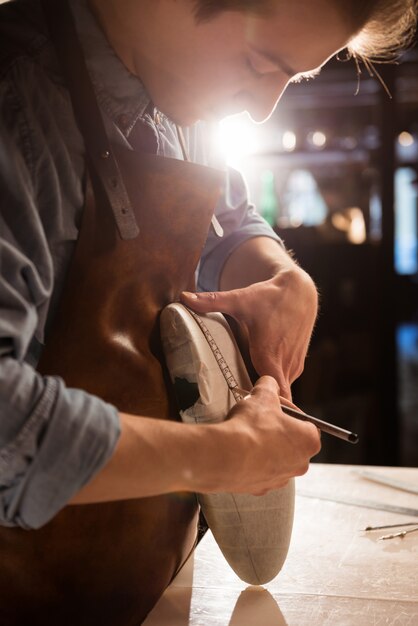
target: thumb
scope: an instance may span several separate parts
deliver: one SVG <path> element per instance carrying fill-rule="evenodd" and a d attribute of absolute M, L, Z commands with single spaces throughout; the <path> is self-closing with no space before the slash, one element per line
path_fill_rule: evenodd
<path fill-rule="evenodd" d="M 183 291 L 180 297 L 181 302 L 195 311 L 203 313 L 210 312 L 222 312 L 234 316 L 238 294 L 237 295 L 238 290 L 230 290 L 232 291 L 212 292 L 200 292 L 194 293 Z"/>
<path fill-rule="evenodd" d="M 287 400 L 291 402 L 292 398 L 291 387 L 289 381 L 284 372 L 280 361 L 275 355 L 269 355 L 268 350 L 256 350 L 250 346 L 250 358 L 256 371 L 261 375 L 266 375 L 275 379 L 279 386 L 281 396 Z"/>

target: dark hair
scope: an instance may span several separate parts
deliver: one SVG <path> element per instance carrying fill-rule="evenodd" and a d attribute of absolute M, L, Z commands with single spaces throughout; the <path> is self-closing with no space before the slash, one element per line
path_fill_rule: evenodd
<path fill-rule="evenodd" d="M 373 61 L 391 60 L 397 57 L 401 51 L 410 45 L 416 28 L 418 0 L 334 0 L 335 4 L 345 19 L 351 20 L 352 28 L 354 34 L 347 46 L 349 53 L 353 56 L 364 60 Z M 209 20 L 224 11 L 247 11 L 260 14 L 267 13 L 274 4 L 274 0 L 195 0 L 197 21 Z"/>

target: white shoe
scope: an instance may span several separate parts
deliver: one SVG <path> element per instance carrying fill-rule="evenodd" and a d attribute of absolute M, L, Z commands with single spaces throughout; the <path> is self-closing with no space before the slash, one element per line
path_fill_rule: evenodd
<path fill-rule="evenodd" d="M 292 530 L 294 510 L 294 481 L 290 480 L 287 486 L 260 496 L 226 493 L 197 495 L 204 517 L 228 563 L 240 578 L 250 584 L 264 584 L 274 578 L 280 571 L 287 555 Z M 180 303 L 168 305 L 161 313 L 160 330 L 166 360 L 171 379 L 174 385 L 182 420 L 188 423 L 211 423 L 223 421 L 234 404 L 235 400 L 202 329 L 187 308 Z M 244 389 L 251 389 L 252 385 L 239 350 L 229 326 L 222 314 L 218 313 L 199 315 L 209 333 L 219 348 L 238 386 Z"/>

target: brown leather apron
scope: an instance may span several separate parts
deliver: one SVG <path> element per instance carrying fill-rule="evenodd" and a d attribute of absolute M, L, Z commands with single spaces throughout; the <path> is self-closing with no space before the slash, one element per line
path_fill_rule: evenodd
<path fill-rule="evenodd" d="M 164 419 L 177 419 L 178 415 L 168 387 L 158 332 L 158 314 L 165 305 L 178 299 L 181 290 L 194 288 L 194 273 L 205 241 L 220 187 L 220 172 L 182 161 L 138 153 L 112 145 L 111 157 L 121 176 L 109 184 L 122 186 L 129 197 L 131 216 L 139 228 L 139 235 L 131 239 L 123 239 L 117 229 L 109 195 L 104 190 L 103 178 L 94 167 L 93 186 L 88 185 L 82 227 L 66 285 L 39 367 L 42 373 L 62 376 L 68 386 L 83 389 L 113 403 L 120 411 Z M 0 623 L 4 626 L 64 626 L 127 626 L 140 624 L 193 548 L 196 538 L 198 508 L 193 494 L 176 493 L 152 498 L 65 507 L 54 519 L 39 530 L 0 528 Z"/>

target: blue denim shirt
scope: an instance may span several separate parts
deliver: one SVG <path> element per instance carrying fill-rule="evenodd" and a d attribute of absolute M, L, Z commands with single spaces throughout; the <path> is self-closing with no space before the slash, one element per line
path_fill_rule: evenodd
<path fill-rule="evenodd" d="M 43 377 L 35 369 L 50 321 L 53 316 L 77 237 L 83 203 L 82 183 L 85 170 L 84 143 L 75 122 L 69 97 L 44 22 L 39 0 L 13 0 L 0 6 L 0 525 L 39 528 L 55 515 L 69 500 L 106 462 L 113 452 L 120 430 L 117 409 L 98 398 L 81 390 L 67 388 L 59 377 Z M 84 0 L 72 0 L 71 4 L 89 70 L 107 129 L 114 141 L 129 142 L 134 133 L 144 139 L 146 149 L 167 157 L 182 158 L 174 124 L 162 114 L 155 114 L 142 83 L 126 69 L 110 47 Z M 199 266 L 198 283 L 200 290 L 216 290 L 220 271 L 228 255 L 247 238 L 261 235 L 278 238 L 248 202 L 245 185 L 238 172 L 225 169 L 225 192 L 216 212 L 225 232 L 221 239 L 210 233 Z M 219 166 L 218 160 L 208 141 L 206 124 L 200 123 L 184 131 L 191 159 L 198 163 Z"/>

